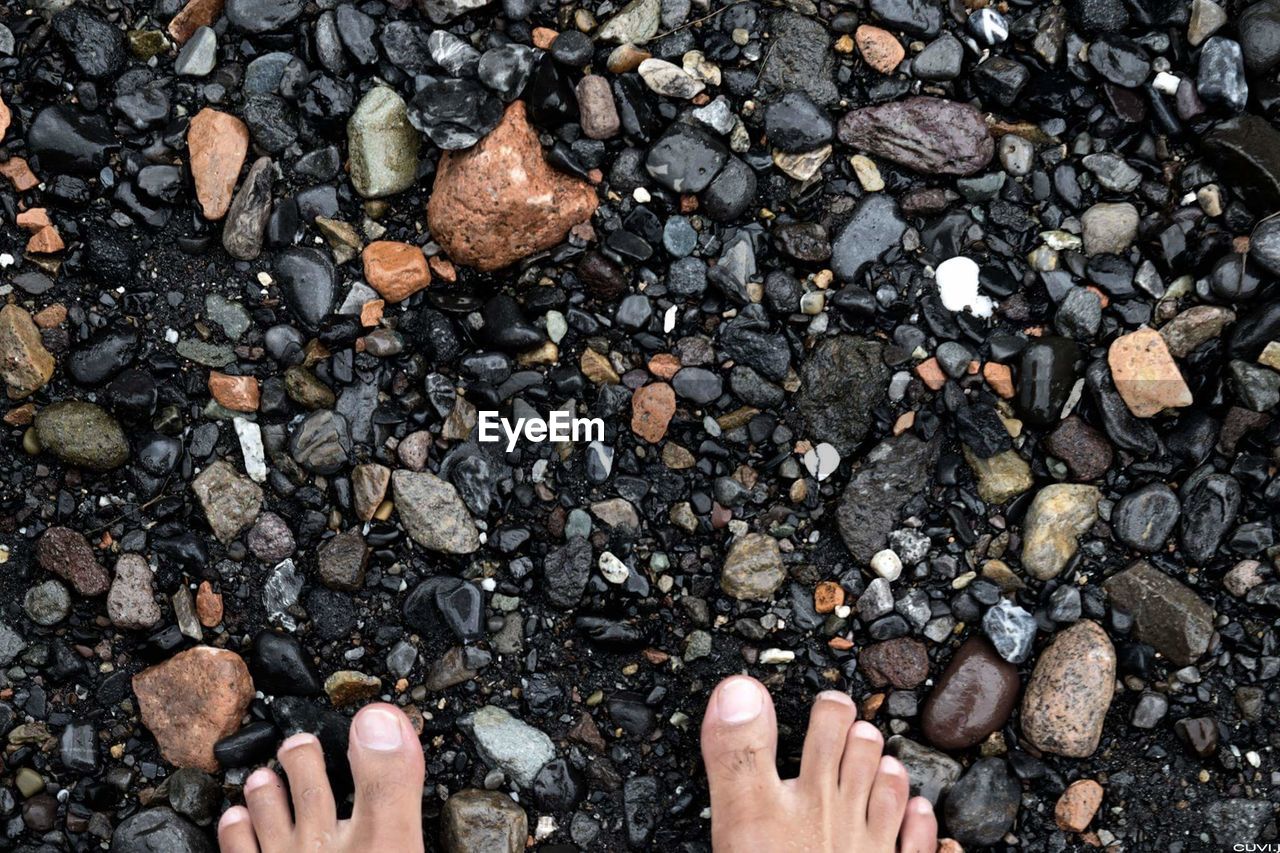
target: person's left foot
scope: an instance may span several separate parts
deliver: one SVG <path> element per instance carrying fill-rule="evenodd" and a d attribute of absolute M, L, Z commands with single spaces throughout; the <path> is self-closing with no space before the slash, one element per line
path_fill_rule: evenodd
<path fill-rule="evenodd" d="M 284 741 L 276 755 L 288 778 L 288 794 L 278 775 L 266 767 L 253 772 L 244 783 L 245 806 L 235 806 L 223 814 L 217 829 L 222 853 L 350 853 L 373 849 L 383 853 L 420 853 L 423 849 L 421 818 L 424 781 L 424 757 L 418 737 L 406 715 L 389 704 L 374 704 L 361 709 L 352 721 L 348 756 L 354 781 L 354 803 L 350 819 L 339 820 L 319 741 L 311 734 L 297 734 Z"/>

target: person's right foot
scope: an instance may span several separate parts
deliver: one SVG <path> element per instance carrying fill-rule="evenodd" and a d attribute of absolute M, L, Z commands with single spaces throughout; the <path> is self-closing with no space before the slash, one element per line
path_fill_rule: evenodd
<path fill-rule="evenodd" d="M 711 799 L 712 845 L 715 853 L 746 853 L 788 851 L 811 853 L 932 853 L 937 849 L 937 825 L 931 804 L 923 797 L 910 798 L 906 769 L 897 759 L 882 755 L 883 738 L 872 724 L 856 720 L 856 709 L 850 697 L 838 692 L 821 692 L 814 703 L 804 744 L 799 779 L 780 780 L 776 766 L 777 729 L 774 707 L 766 689 L 756 679 L 736 675 L 721 682 L 713 692 L 703 720 L 701 740 Z"/>

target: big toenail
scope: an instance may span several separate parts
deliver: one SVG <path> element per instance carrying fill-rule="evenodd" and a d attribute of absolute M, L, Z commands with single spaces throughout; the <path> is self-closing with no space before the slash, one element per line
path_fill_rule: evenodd
<path fill-rule="evenodd" d="M 931 814 L 933 810 L 932 804 L 929 800 L 922 797 L 917 797 L 913 803 L 913 807 L 916 812 L 925 815 Z"/>
<path fill-rule="evenodd" d="M 398 749 L 402 743 L 402 730 L 398 719 L 393 713 L 377 708 L 372 708 L 362 712 L 356 717 L 355 732 L 360 745 L 371 749 L 384 751 Z"/>
<path fill-rule="evenodd" d="M 722 722 L 733 724 L 741 724 L 756 719 L 761 712 L 763 704 L 760 689 L 752 682 L 746 679 L 731 679 L 721 687 L 717 697 L 719 716 Z"/>
<path fill-rule="evenodd" d="M 847 705 L 853 705 L 853 700 L 848 695 L 838 691 L 823 691 L 816 696 L 817 700 L 835 702 Z"/>

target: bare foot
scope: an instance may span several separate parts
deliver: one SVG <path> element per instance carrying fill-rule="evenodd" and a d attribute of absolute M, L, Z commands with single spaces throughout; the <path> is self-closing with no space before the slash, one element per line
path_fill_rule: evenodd
<path fill-rule="evenodd" d="M 777 729 L 774 707 L 767 690 L 756 679 L 736 675 L 720 683 L 711 696 L 702 725 L 701 744 L 710 787 L 714 853 L 753 853 L 757 851 L 804 851 L 808 853 L 935 853 L 937 826 L 930 802 L 922 797 L 909 798 L 907 771 L 897 759 L 882 755 L 883 738 L 872 724 L 857 720 L 853 700 L 839 692 L 823 692 L 815 699 L 803 748 L 799 779 L 780 780 L 776 766 Z"/>
<path fill-rule="evenodd" d="M 354 802 L 351 819 L 338 821 L 335 800 L 326 774 L 320 742 L 311 734 L 297 734 L 284 741 L 276 755 L 288 778 L 288 792 L 277 774 L 265 767 L 255 771 L 245 780 L 244 791 L 246 806 L 231 807 L 219 821 L 218 836 L 222 853 L 342 853 L 369 850 L 391 853 L 421 853 L 423 847 L 421 819 L 425 761 L 419 740 L 406 715 L 389 704 L 374 704 L 359 710 L 352 722 L 348 755 L 355 786 Z"/>

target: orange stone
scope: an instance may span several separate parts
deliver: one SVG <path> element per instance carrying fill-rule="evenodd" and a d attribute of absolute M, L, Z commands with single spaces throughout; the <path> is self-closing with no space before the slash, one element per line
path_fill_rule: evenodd
<path fill-rule="evenodd" d="M 827 645 L 833 649 L 839 651 L 846 651 L 853 648 L 853 642 L 847 638 L 838 636 L 830 638 Z"/>
<path fill-rule="evenodd" d="M 823 581 L 818 584 L 814 593 L 814 602 L 815 610 L 821 614 L 830 614 L 845 603 L 845 591 L 839 583 L 832 581 Z"/>
<path fill-rule="evenodd" d="M 30 238 L 25 249 L 30 253 L 43 254 L 49 254 L 63 251 L 65 245 L 56 227 L 47 225 L 35 232 Z"/>
<path fill-rule="evenodd" d="M 557 31 L 546 27 L 535 27 L 532 31 L 532 40 L 535 47 L 544 50 L 548 50 L 559 34 Z"/>
<path fill-rule="evenodd" d="M 365 327 L 374 327 L 379 324 L 383 316 L 385 304 L 384 300 L 376 299 L 368 302 L 361 306 L 361 324 Z"/>
<path fill-rule="evenodd" d="M 431 280 L 431 274 L 427 261 L 420 248 L 410 244 L 396 241 L 376 241 L 367 245 L 362 252 L 363 268 L 366 282 L 388 302 L 396 303 L 427 287 Z"/>
<path fill-rule="evenodd" d="M 1055 820 L 1059 828 L 1066 831 L 1083 832 L 1092 821 L 1101 804 L 1104 794 L 1104 788 L 1097 782 L 1089 778 L 1073 782 L 1063 793 L 1058 800 L 1055 807 Z"/>
<path fill-rule="evenodd" d="M 428 207 L 428 222 L 431 234 L 453 260 L 486 272 L 502 269 L 530 255 L 559 245 L 573 226 L 590 219 L 599 204 L 595 189 L 588 183 L 553 168 L 545 161 L 537 133 L 527 122 L 524 102 L 518 100 L 509 105 L 497 128 L 476 145 L 464 151 L 445 151 L 440 159 Z"/>
<path fill-rule="evenodd" d="M 18 226 L 32 233 L 37 232 L 41 229 L 52 225 L 46 209 L 42 207 L 28 209 L 18 213 L 15 221 Z"/>
<path fill-rule="evenodd" d="M 675 394 L 671 386 L 663 382 L 657 382 L 639 388 L 633 393 L 631 430 L 639 437 L 650 443 L 657 443 L 664 437 L 676 407 Z"/>
<path fill-rule="evenodd" d="M 59 303 L 55 303 L 42 310 L 33 316 L 33 320 L 37 326 L 43 329 L 49 329 L 58 327 L 65 321 L 67 314 L 67 309 Z"/>
<path fill-rule="evenodd" d="M 258 410 L 260 399 L 259 384 L 257 378 L 250 376 L 232 376 L 215 371 L 211 371 L 208 382 L 208 387 L 213 398 L 225 408 L 240 412 L 253 412 Z"/>
<path fill-rule="evenodd" d="M 202 626 L 211 629 L 217 626 L 222 621 L 224 613 L 224 607 L 222 595 L 214 591 L 208 580 L 201 582 L 197 592 L 195 604 L 197 616 Z"/>
<path fill-rule="evenodd" d="M 1116 389 L 1133 415 L 1140 418 L 1148 418 L 1168 409 L 1183 407 L 1193 404 L 1192 395 L 1162 336 L 1155 329 L 1144 328 L 1113 340 L 1108 352 L 1108 361 Z"/>
<path fill-rule="evenodd" d="M 1011 370 L 1009 366 L 993 362 L 988 362 L 983 365 L 982 372 L 987 384 L 1001 397 L 1005 399 L 1012 399 L 1015 394 Z"/>
<path fill-rule="evenodd" d="M 670 380 L 682 366 L 679 358 L 673 354 L 667 353 L 659 353 L 651 358 L 648 364 L 649 371 L 654 375 L 665 380 Z"/>
<path fill-rule="evenodd" d="M 242 658 L 233 652 L 208 646 L 196 646 L 135 675 L 132 680 L 142 721 L 155 738 L 165 760 L 178 767 L 194 767 L 213 773 L 220 768 L 212 750 L 216 742 L 236 731 L 254 693 L 251 676 Z"/>
<path fill-rule="evenodd" d="M 925 384 L 929 388 L 934 391 L 940 390 L 945 384 L 946 376 L 941 369 L 936 357 L 931 357 L 918 364 L 915 368 L 916 374 Z"/>
<path fill-rule="evenodd" d="M 39 185 L 39 179 L 30 168 L 26 160 L 20 157 L 13 157 L 0 163 L 0 174 L 9 179 L 16 192 L 25 192 Z"/>
<path fill-rule="evenodd" d="M 167 30 L 172 39 L 179 45 L 185 43 L 201 26 L 212 26 L 222 13 L 225 0 L 190 0 L 170 22 Z"/>
<path fill-rule="evenodd" d="M 9 108 L 2 98 L 0 98 L 0 141 L 3 141 L 11 122 L 11 112 Z"/>
<path fill-rule="evenodd" d="M 905 49 L 893 34 L 881 28 L 869 25 L 862 25 L 857 28 L 854 38 L 859 51 L 867 64 L 877 71 L 886 75 L 892 73 L 905 58 Z"/>
<path fill-rule="evenodd" d="M 455 267 L 448 259 L 438 255 L 434 255 L 429 260 L 429 266 L 432 272 L 433 276 L 437 277 L 446 282 L 452 283 L 457 281 L 457 272 Z"/>
<path fill-rule="evenodd" d="M 28 426 L 34 421 L 35 407 L 33 403 L 25 403 L 9 410 L 3 417 L 4 422 L 12 426 Z"/>
<path fill-rule="evenodd" d="M 231 202 L 236 183 L 248 152 L 249 134 L 246 125 L 236 116 L 206 107 L 192 118 L 187 133 L 189 163 L 199 201 L 206 220 L 217 220 L 225 216 Z"/>
<path fill-rule="evenodd" d="M 937 853 L 964 853 L 964 849 L 960 843 L 953 839 L 948 838 L 938 839 L 938 844 Z"/>
<path fill-rule="evenodd" d="M 896 436 L 900 435 L 913 427 L 916 419 L 916 412 L 913 410 L 902 413 L 896 420 L 892 428 L 892 434 Z"/>

